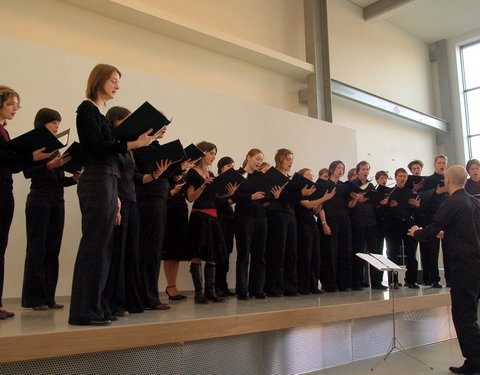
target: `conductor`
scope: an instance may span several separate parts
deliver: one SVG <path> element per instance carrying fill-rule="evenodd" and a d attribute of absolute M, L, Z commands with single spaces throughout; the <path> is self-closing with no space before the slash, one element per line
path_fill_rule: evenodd
<path fill-rule="evenodd" d="M 456 374 L 473 374 L 480 373 L 480 329 L 477 323 L 477 306 L 480 296 L 480 201 L 467 193 L 464 189 L 467 177 L 466 169 L 457 165 L 449 168 L 445 175 L 445 185 L 450 197 L 443 202 L 434 216 L 432 224 L 422 229 L 417 226 L 410 227 L 408 234 L 419 240 L 423 241 L 443 235 L 443 249 L 448 255 L 451 273 L 451 287 L 452 317 L 462 354 L 465 358 L 464 364 L 460 367 L 449 367 L 450 371 Z"/>

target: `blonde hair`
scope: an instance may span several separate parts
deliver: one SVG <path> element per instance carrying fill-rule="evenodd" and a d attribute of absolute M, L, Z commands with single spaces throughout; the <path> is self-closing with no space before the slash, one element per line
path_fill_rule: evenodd
<path fill-rule="evenodd" d="M 282 149 L 277 150 L 274 160 L 275 160 L 276 167 L 278 168 L 283 161 L 289 156 L 287 155 L 292 155 L 293 157 L 293 153 L 291 150 L 284 148 L 280 148 Z"/>
<path fill-rule="evenodd" d="M 263 154 L 263 153 L 260 149 L 254 148 L 250 150 L 249 150 L 242 164 L 242 168 L 246 168 L 244 167 L 246 166 L 248 161 L 248 157 L 252 157 L 258 154 Z"/>

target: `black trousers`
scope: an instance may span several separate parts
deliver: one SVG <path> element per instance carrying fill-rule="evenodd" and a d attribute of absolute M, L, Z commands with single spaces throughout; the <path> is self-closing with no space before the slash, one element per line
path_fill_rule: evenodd
<path fill-rule="evenodd" d="M 399 265 L 406 265 L 405 281 L 407 284 L 416 283 L 417 279 L 418 265 L 416 258 L 417 241 L 412 237 L 407 235 L 408 230 L 413 225 L 413 221 L 408 219 L 404 220 L 392 219 L 390 223 L 389 233 L 387 237 L 387 255 L 390 260 Z M 404 251 L 403 256 L 401 251 L 402 243 L 403 239 L 403 247 Z M 394 280 L 394 282 L 398 282 L 398 280 Z"/>
<path fill-rule="evenodd" d="M 112 258 L 108 281 L 105 290 L 105 295 L 109 304 L 110 310 L 115 313 L 124 310 L 134 313 L 141 313 L 144 309 L 142 295 L 142 285 L 140 269 L 139 242 L 139 217 L 136 203 L 132 202 L 122 202 L 121 211 L 121 225 L 115 227 L 114 240 L 114 244 L 112 252 Z"/>
<path fill-rule="evenodd" d="M 104 319 L 111 314 L 104 293 L 110 267 L 114 228 L 117 205 L 117 178 L 114 174 L 102 173 L 101 168 L 99 173 L 90 173 L 87 169 L 79 181 L 77 187 L 77 192 L 79 199 L 82 216 L 82 235 L 76 259 L 73 277 L 69 324 L 86 324 L 92 320 Z"/>
<path fill-rule="evenodd" d="M 429 285 L 440 281 L 438 263 L 440 244 L 440 239 L 433 239 L 433 240 L 422 242 L 420 242 L 421 261 L 423 272 L 423 280 L 425 285 Z"/>
<path fill-rule="evenodd" d="M 478 366 L 480 366 L 480 329 L 477 321 L 478 317 L 477 313 L 480 296 L 480 278 L 478 276 L 474 278 L 462 276 L 460 278 L 454 277 L 451 282 L 452 318 L 456 331 L 462 354 L 467 360 L 471 361 Z"/>
<path fill-rule="evenodd" d="M 366 280 L 364 275 L 368 265 L 364 260 L 355 255 L 357 252 L 364 253 L 382 254 L 379 245 L 379 234 L 376 226 L 364 227 L 352 226 L 352 271 L 353 287 L 360 287 Z M 372 286 L 380 286 L 382 282 L 383 272 L 379 271 L 374 267 L 370 266 L 370 275 Z"/>
<path fill-rule="evenodd" d="M 223 231 L 227 250 L 227 254 L 226 258 L 222 261 L 216 264 L 215 283 L 216 289 L 226 290 L 228 289 L 227 276 L 229 269 L 229 257 L 233 250 L 234 237 L 235 233 L 235 221 L 233 216 L 219 215 L 218 218 Z"/>
<path fill-rule="evenodd" d="M 320 234 L 319 234 L 316 222 L 298 221 L 297 224 L 297 264 L 298 286 L 298 291 L 301 293 L 311 292 L 318 289 L 318 283 L 320 271 Z"/>
<path fill-rule="evenodd" d="M 64 200 L 62 195 L 54 194 L 44 191 L 32 190 L 27 197 L 25 213 L 26 217 L 27 244 L 22 293 L 22 306 L 28 308 L 43 305 L 52 306 L 55 302 L 55 292 L 57 284 L 59 271 L 59 264 L 58 257 L 60 252 L 63 233 L 65 215 Z"/>
<path fill-rule="evenodd" d="M 237 294 L 261 294 L 264 292 L 266 268 L 265 256 L 268 228 L 267 217 L 252 217 L 239 215 L 235 217 L 235 234 L 237 251 L 236 270 L 236 290 Z"/>
<path fill-rule="evenodd" d="M 8 237 L 11 224 L 13 218 L 14 208 L 14 201 L 12 193 L 4 193 L 0 192 L 0 307 L 3 307 L 2 301 L 4 280 L 5 262 L 4 264 L 5 253 L 8 243 Z"/>
<path fill-rule="evenodd" d="M 166 200 L 159 197 L 151 197 L 147 198 L 142 198 L 137 201 L 140 223 L 140 270 L 142 277 L 142 288 L 143 300 L 145 308 L 150 308 L 160 304 L 158 285 L 165 231 L 167 208 Z"/>
<path fill-rule="evenodd" d="M 352 241 L 351 228 L 351 223 L 348 215 L 336 217 L 330 217 L 326 219 L 331 230 L 331 235 L 321 235 L 321 277 L 322 287 L 327 291 L 332 291 L 337 289 L 344 290 L 352 287 L 352 262 L 351 245 Z M 319 230 L 323 232 L 320 225 Z"/>
<path fill-rule="evenodd" d="M 267 258 L 266 285 L 265 289 L 268 294 L 279 295 L 284 293 L 289 294 L 297 293 L 297 228 L 295 215 L 294 213 L 278 211 L 270 211 L 268 219 L 269 231 L 268 229 L 269 243 L 269 247 L 267 251 Z"/>

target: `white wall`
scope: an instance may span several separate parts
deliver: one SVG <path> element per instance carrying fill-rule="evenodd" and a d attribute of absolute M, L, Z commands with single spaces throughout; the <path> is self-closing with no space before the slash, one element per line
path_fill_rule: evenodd
<path fill-rule="evenodd" d="M 328 0 L 331 74 L 332 78 L 388 99 L 433 115 L 433 98 L 431 90 L 432 83 L 427 45 L 384 21 L 373 23 L 364 21 L 361 8 L 348 1 Z M 438 151 L 435 142 L 435 132 L 425 127 L 417 126 L 409 122 L 336 97 L 333 97 L 333 112 L 334 122 L 356 130 L 357 134 L 358 160 L 368 160 L 371 164 L 373 173 L 378 170 L 385 169 L 393 173 L 397 167 L 406 167 L 409 161 L 417 158 L 425 161 L 425 173 L 432 173 L 433 157 Z"/>
<path fill-rule="evenodd" d="M 286 111 L 250 102 L 133 70 L 119 65 L 122 74 L 121 89 L 112 105 L 121 105 L 135 110 L 145 99 L 175 119 L 168 129 L 166 141 L 180 138 L 185 145 L 203 140 L 214 142 L 218 148 L 218 157 L 229 155 L 240 164 L 248 150 L 253 147 L 262 149 L 267 160 L 272 162 L 275 151 L 281 147 L 290 148 L 295 154 L 294 170 L 309 167 L 316 171 L 328 161 L 340 157 L 352 164 L 356 159 L 355 131 Z M 72 128 L 71 140 L 76 139 L 75 122 L 75 109 L 81 101 L 89 72 L 98 61 L 9 37 L 0 36 L 0 45 L 10 52 L 0 60 L 0 69 L 8 79 L 7 83 L 20 92 L 22 108 L 14 120 L 7 125 L 12 138 L 32 128 L 33 118 L 39 108 L 48 106 L 59 110 L 63 117 L 62 128 Z M 6 269 L 5 297 L 18 297 L 21 293 L 25 247 L 25 225 L 24 212 L 25 200 L 30 183 L 21 174 L 14 176 L 16 207 L 6 258 Z M 75 187 L 66 189 L 66 225 L 60 259 L 61 269 L 57 295 L 69 295 L 73 266 L 81 234 L 80 217 Z M 184 263 L 177 283 L 181 289 L 193 289 Z M 234 272 L 230 275 L 230 284 L 234 285 Z M 165 283 L 162 272 L 161 287 Z"/>

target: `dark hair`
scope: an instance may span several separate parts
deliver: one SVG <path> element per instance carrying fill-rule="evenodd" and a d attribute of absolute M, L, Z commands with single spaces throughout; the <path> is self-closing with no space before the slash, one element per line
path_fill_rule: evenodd
<path fill-rule="evenodd" d="M 17 99 L 20 104 L 20 97 L 18 93 L 14 90 L 7 86 L 1 85 L 0 86 L 0 107 L 4 105 L 2 104 L 7 101 L 9 98 L 13 96 L 17 98 Z"/>
<path fill-rule="evenodd" d="M 399 173 L 403 173 L 408 175 L 407 171 L 403 168 L 399 168 L 398 169 L 397 168 L 395 172 L 395 176 L 396 178 Z"/>
<path fill-rule="evenodd" d="M 407 166 L 410 171 L 411 171 L 413 166 L 417 164 L 423 169 L 424 164 L 423 163 L 421 160 L 414 160 L 409 163 L 408 164 Z"/>
<path fill-rule="evenodd" d="M 366 161 L 361 161 L 356 165 L 356 169 L 355 167 L 357 173 L 359 172 L 362 166 L 367 165 L 368 165 L 370 169 L 370 164 Z"/>
<path fill-rule="evenodd" d="M 209 152 L 213 150 L 217 151 L 217 146 L 216 148 L 215 144 L 206 141 L 202 141 L 196 145 L 201 151 L 205 153 Z M 201 161 L 204 158 L 200 158 L 195 164 L 195 165 L 199 165 Z"/>
<path fill-rule="evenodd" d="M 352 168 L 348 171 L 347 178 L 349 181 L 353 175 L 356 174 L 357 174 L 357 172 L 356 168 Z"/>
<path fill-rule="evenodd" d="M 111 65 L 105 64 L 97 64 L 93 69 L 90 74 L 88 79 L 86 93 L 86 97 L 94 102 L 98 97 L 98 93 L 104 93 L 104 85 L 113 73 L 117 72 L 121 78 L 121 72 L 115 67 Z"/>
<path fill-rule="evenodd" d="M 116 122 L 124 119 L 130 115 L 131 113 L 129 110 L 123 107 L 118 106 L 114 106 L 108 110 L 105 116 L 108 122 L 113 126 L 117 126 Z"/>
<path fill-rule="evenodd" d="M 44 126 L 48 123 L 54 121 L 59 121 L 59 123 L 62 119 L 60 114 L 58 111 L 48 108 L 41 108 L 37 113 L 34 120 L 34 128 L 38 128 L 42 126 Z"/>
<path fill-rule="evenodd" d="M 336 160 L 332 162 L 331 162 L 328 168 L 328 169 L 329 176 L 331 176 L 337 167 L 338 165 L 342 164 L 344 167 L 345 170 L 345 164 L 340 160 Z"/>
<path fill-rule="evenodd" d="M 218 174 L 221 174 L 222 172 L 222 168 L 227 165 L 230 164 L 234 163 L 234 161 L 231 157 L 227 156 L 220 158 L 217 164 L 218 172 Z"/>
<path fill-rule="evenodd" d="M 376 172 L 375 176 L 375 180 L 377 180 L 382 176 L 386 176 L 388 179 L 388 173 L 386 171 L 382 170 L 381 170 L 377 172 Z"/>
<path fill-rule="evenodd" d="M 466 167 L 467 172 L 468 172 L 470 168 L 474 165 L 476 165 L 480 167 L 480 161 L 477 159 L 471 159 L 467 162 Z"/>

